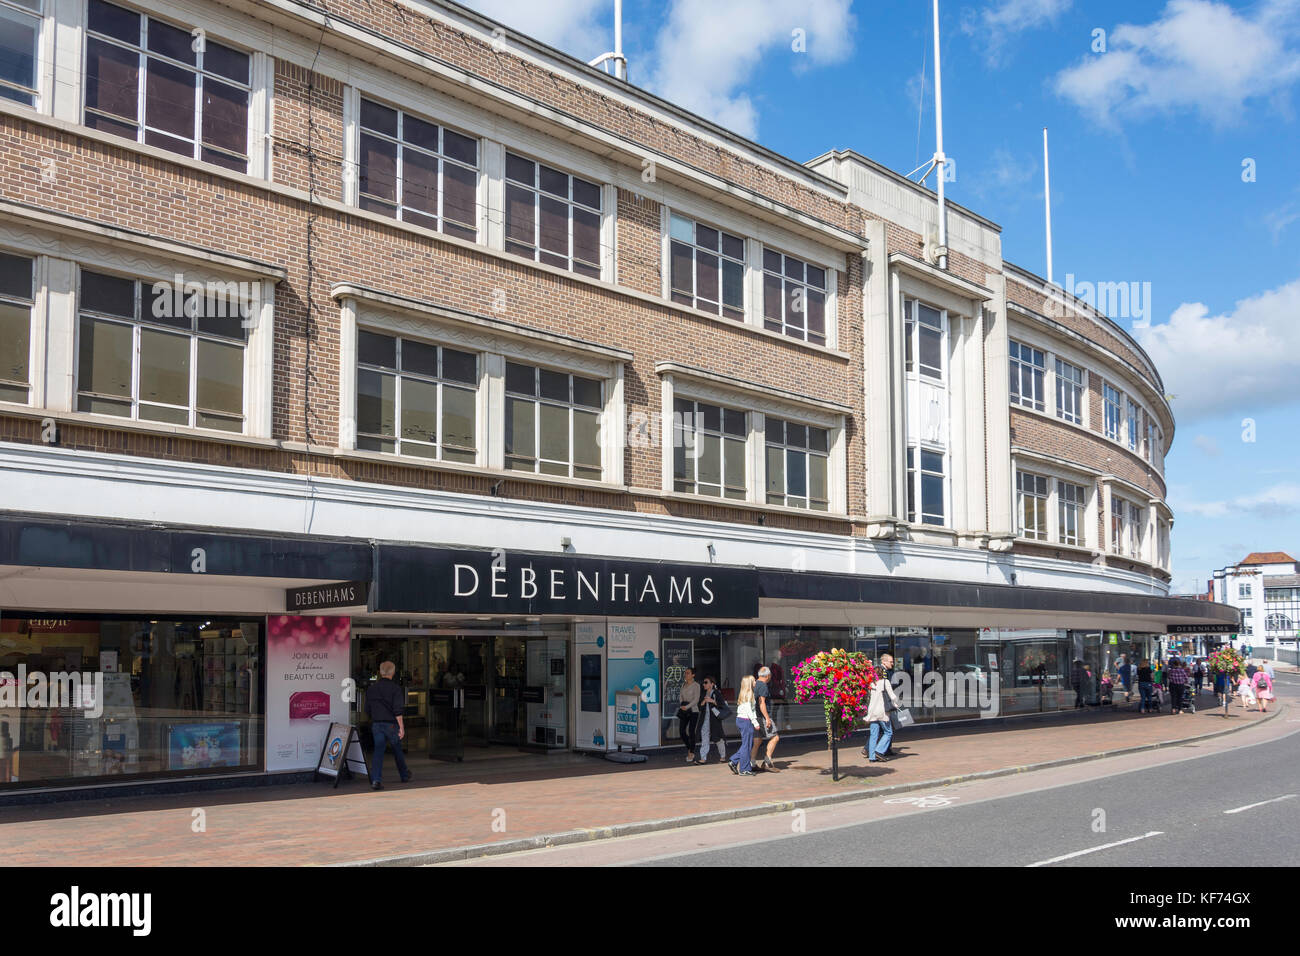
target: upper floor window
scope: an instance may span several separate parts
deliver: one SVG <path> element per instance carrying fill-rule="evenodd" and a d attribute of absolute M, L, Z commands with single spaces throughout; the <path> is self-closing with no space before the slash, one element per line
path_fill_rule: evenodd
<path fill-rule="evenodd" d="M 1137 505 L 1130 502 L 1129 509 L 1129 536 L 1128 547 L 1130 555 L 1135 558 L 1141 558 L 1145 534 L 1145 510 Z"/>
<path fill-rule="evenodd" d="M 905 335 L 905 364 L 907 373 L 918 369 L 921 375 L 940 380 L 944 379 L 944 343 L 946 328 L 946 316 L 944 312 L 915 300 L 904 300 Z"/>
<path fill-rule="evenodd" d="M 1138 440 L 1140 420 L 1140 412 L 1139 407 L 1133 400 L 1127 399 L 1127 442 L 1130 450 L 1136 451 L 1138 447 Z"/>
<path fill-rule="evenodd" d="M 205 37 L 101 0 L 89 0 L 86 41 L 84 122 L 88 126 L 240 172 L 247 172 L 249 159 L 250 55 Z"/>
<path fill-rule="evenodd" d="M 30 106 L 35 106 L 38 79 L 37 74 L 38 48 L 41 20 L 42 0 L 0 0 L 0 96 Z"/>
<path fill-rule="evenodd" d="M 1060 543 L 1074 545 L 1083 545 L 1085 540 L 1084 533 L 1084 509 L 1086 502 L 1086 490 L 1081 486 L 1058 479 L 1057 483 L 1058 505 L 1058 539 Z"/>
<path fill-rule="evenodd" d="M 601 189 L 599 185 L 507 151 L 506 157 L 505 222 L 506 251 L 594 278 L 601 276 Z"/>
<path fill-rule="evenodd" d="M 1083 424 L 1083 392 L 1084 374 L 1081 369 L 1057 358 L 1055 363 L 1057 402 L 1056 413 L 1059 418 L 1075 424 Z"/>
<path fill-rule="evenodd" d="M 1116 441 L 1120 441 L 1121 417 L 1120 392 L 1108 384 L 1103 384 L 1104 424 L 1104 432 L 1106 437 Z"/>
<path fill-rule="evenodd" d="M 674 214 L 670 221 L 670 284 L 672 301 L 742 321 L 745 317 L 744 307 L 745 245 L 742 238 Z"/>
<path fill-rule="evenodd" d="M 1019 506 L 1020 532 L 1023 537 L 1039 540 L 1046 540 L 1048 535 L 1047 514 L 1049 491 L 1049 483 L 1046 477 L 1018 471 L 1017 479 Z"/>
<path fill-rule="evenodd" d="M 1145 438 L 1143 447 L 1144 457 L 1149 461 L 1154 461 L 1154 451 L 1157 441 L 1156 434 L 1157 430 L 1154 421 L 1148 416 L 1146 423 Z"/>
<path fill-rule="evenodd" d="M 1270 613 L 1266 618 L 1266 631 L 1291 631 L 1295 630 L 1295 623 L 1292 618 L 1285 614 L 1278 612 Z"/>
<path fill-rule="evenodd" d="M 603 381 L 537 366 L 506 362 L 505 465 L 508 469 L 544 474 L 599 480 L 602 476 L 599 425 L 603 404 Z"/>
<path fill-rule="evenodd" d="M 168 283 L 149 283 L 82 270 L 80 277 L 77 379 L 77 410 L 148 421 L 240 432 L 244 431 L 244 374 L 246 331 L 243 317 L 220 296 L 191 294 L 174 307 L 181 294 Z"/>
<path fill-rule="evenodd" d="M 1252 585 L 1249 583 L 1240 583 L 1238 587 L 1238 595 L 1239 599 L 1244 598 L 1250 598 L 1252 595 Z"/>
<path fill-rule="evenodd" d="M 477 194 L 478 140 L 421 119 L 402 111 L 362 98 L 360 104 L 359 207 L 472 241 L 477 238 Z"/>
<path fill-rule="evenodd" d="M 1111 519 L 1110 523 L 1111 531 L 1111 551 L 1116 554 L 1123 554 L 1126 546 L 1128 534 L 1128 503 L 1118 496 L 1112 495 L 1111 500 Z"/>
<path fill-rule="evenodd" d="M 690 400 L 674 399 L 674 491 L 737 499 L 746 499 L 746 456 L 748 431 L 747 414 L 742 411 Z"/>
<path fill-rule="evenodd" d="M 920 501 L 920 520 L 922 524 L 945 525 L 945 460 L 942 452 L 912 446 L 907 448 L 907 510 L 909 522 L 917 522 L 917 502 Z"/>
<path fill-rule="evenodd" d="M 0 253 L 0 400 L 26 404 L 29 400 L 29 371 L 33 298 L 33 259 Z"/>
<path fill-rule="evenodd" d="M 409 338 L 358 330 L 357 409 L 357 448 L 468 463 L 476 462 L 478 362 L 475 354 L 425 343 Z"/>
<path fill-rule="evenodd" d="M 1012 402 L 1040 411 L 1044 410 L 1045 405 L 1044 392 L 1044 380 L 1046 367 L 1045 354 L 1041 351 L 1011 340 L 1009 344 L 1010 352 L 1010 393 Z"/>
<path fill-rule="evenodd" d="M 829 430 L 768 416 L 766 420 L 766 482 L 768 503 L 824 511 L 828 510 L 828 484 Z"/>
<path fill-rule="evenodd" d="M 764 325 L 767 329 L 819 344 L 826 344 L 826 319 L 827 273 L 825 269 L 765 247 L 763 254 Z"/>

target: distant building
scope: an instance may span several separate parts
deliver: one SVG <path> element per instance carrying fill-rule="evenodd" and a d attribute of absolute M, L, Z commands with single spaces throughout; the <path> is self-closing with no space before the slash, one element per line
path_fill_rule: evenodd
<path fill-rule="evenodd" d="M 1288 553 L 1277 551 L 1250 553 L 1241 563 L 1213 572 L 1213 599 L 1236 607 L 1242 612 L 1242 628 L 1240 635 L 1244 642 L 1253 645 L 1296 645 L 1300 636 L 1300 564 Z"/>

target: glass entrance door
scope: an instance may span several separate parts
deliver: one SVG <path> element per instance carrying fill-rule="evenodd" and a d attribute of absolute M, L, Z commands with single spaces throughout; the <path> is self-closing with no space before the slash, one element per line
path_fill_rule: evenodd
<path fill-rule="evenodd" d="M 491 652 L 492 637 L 458 636 L 447 638 L 428 639 L 429 756 L 460 759 L 464 756 L 464 747 L 485 747 L 489 740 L 489 690 L 493 677 L 487 663 Z"/>

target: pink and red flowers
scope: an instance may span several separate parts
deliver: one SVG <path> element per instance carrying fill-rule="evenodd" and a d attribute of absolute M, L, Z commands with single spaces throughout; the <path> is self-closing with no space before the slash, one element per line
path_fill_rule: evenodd
<path fill-rule="evenodd" d="M 848 737 L 865 714 L 869 703 L 871 687 L 879 676 L 870 659 L 864 654 L 833 647 L 829 652 L 823 651 L 795 665 L 792 671 L 796 689 L 796 700 L 802 703 L 817 698 L 823 699 L 827 724 L 828 744 L 832 743 L 837 731 L 840 738 Z"/>

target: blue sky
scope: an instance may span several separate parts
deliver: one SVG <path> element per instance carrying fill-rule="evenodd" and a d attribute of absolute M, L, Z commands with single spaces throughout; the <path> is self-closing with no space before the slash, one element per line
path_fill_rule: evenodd
<path fill-rule="evenodd" d="M 982 3 L 941 2 L 946 153 L 957 162 L 949 197 L 1002 225 L 1005 259 L 1045 274 L 1041 129 L 1050 127 L 1055 280 L 1151 283 L 1149 328 L 1133 328 L 1134 317 L 1117 317 L 1152 353 L 1171 395 L 1178 428 L 1167 464 L 1173 530 L 1174 590 L 1201 590 L 1210 572 L 1255 550 L 1285 550 L 1300 558 L 1300 84 L 1300 0 L 1240 3 L 1085 0 L 992 0 Z M 832 148 L 853 148 L 905 174 L 934 152 L 930 0 L 625 0 L 624 25 L 630 80 L 801 162 Z M 612 48 L 612 0 L 472 0 L 468 5 L 586 60 Z M 806 38 L 803 53 L 792 50 L 796 29 Z"/>

